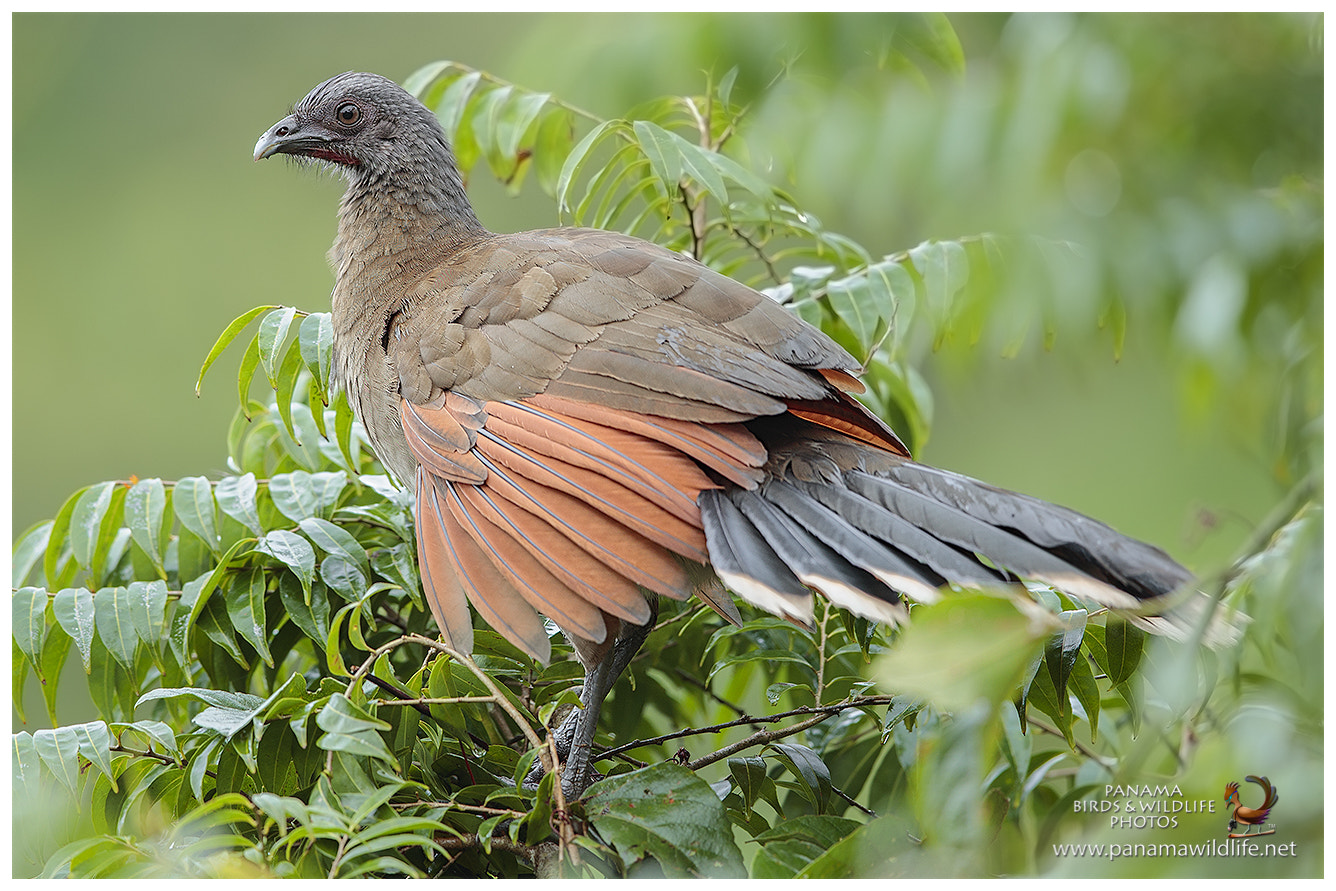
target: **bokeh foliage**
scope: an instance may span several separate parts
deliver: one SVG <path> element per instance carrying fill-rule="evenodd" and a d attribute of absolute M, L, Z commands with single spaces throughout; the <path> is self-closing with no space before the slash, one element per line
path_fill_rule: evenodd
<path fill-rule="evenodd" d="M 1280 496 L 1231 565 L 1210 566 L 1206 586 L 1254 616 L 1239 645 L 1218 652 L 1157 640 L 1049 590 L 947 597 L 898 633 L 826 611 L 812 632 L 763 617 L 731 630 L 690 604 L 668 614 L 607 708 L 609 743 L 728 723 L 714 736 L 629 750 L 630 759 L 677 759 L 700 772 L 623 761 L 568 822 L 553 818 L 552 787 L 519 788 L 544 727 L 579 683 L 570 661 L 534 666 L 494 635 L 481 633 L 474 664 L 433 647 L 417 584 L 407 502 L 381 475 L 341 397 L 327 392 L 328 322 L 324 314 L 268 305 L 237 319 L 208 360 L 258 320 L 238 381 L 243 408 L 227 434 L 228 474 L 106 483 L 83 488 L 15 545 L 15 699 L 35 675 L 54 714 L 62 664 L 79 654 L 99 719 L 13 737 L 17 825 L 15 874 L 154 875 L 528 874 L 579 851 L 584 871 L 769 876 L 1178 873 L 1246 875 L 1252 864 L 1205 865 L 1199 860 L 1055 860 L 1052 844 L 1071 841 L 1198 840 L 1221 827 L 1185 821 L 1177 833 L 1116 833 L 1072 807 L 1112 783 L 1179 783 L 1205 798 L 1246 772 L 1267 771 L 1286 794 L 1277 818 L 1310 855 L 1281 865 L 1299 876 L 1319 871 L 1322 677 L 1303 668 L 1321 662 L 1321 165 L 1311 109 L 1293 101 L 1182 109 L 1229 72 L 1239 31 L 1259 55 L 1311 52 L 1312 23 L 1283 17 L 1201 19 L 1201 70 L 1177 87 L 1178 106 L 1138 63 L 1184 52 L 1182 41 L 1150 42 L 1122 18 L 1017 18 L 982 64 L 1003 73 L 974 80 L 954 28 L 942 17 L 909 17 L 853 75 L 858 91 L 814 86 L 798 58 L 781 74 L 740 67 L 711 77 L 702 95 L 662 98 L 613 121 L 460 65 L 429 65 L 407 81 L 440 113 L 475 181 L 490 173 L 516 191 L 531 178 L 564 221 L 621 227 L 692 252 L 786 301 L 869 363 L 870 401 L 915 445 L 931 430 L 932 393 L 916 370 L 931 348 L 1015 352 L 1102 329 L 1096 343 L 1117 354 L 1131 325 L 1148 327 L 1167 352 L 1187 412 L 1233 411 L 1257 429 Z M 889 138 L 887 201 L 937 239 L 891 243 L 885 252 L 824 225 L 825 209 L 798 196 L 812 142 L 833 137 L 876 151 Z M 821 95 L 846 116 L 835 131 L 804 130 L 801 112 Z M 951 134 L 976 113 L 992 125 L 967 132 L 1008 149 L 987 156 Z M 1233 121 L 1246 114 L 1296 138 L 1267 140 Z M 1312 89 L 1312 65 L 1279 82 Z M 275 396 L 255 401 L 250 381 L 263 375 Z M 822 187 L 840 168 L 823 162 L 812 178 Z M 763 735 L 802 723 L 802 735 Z"/>

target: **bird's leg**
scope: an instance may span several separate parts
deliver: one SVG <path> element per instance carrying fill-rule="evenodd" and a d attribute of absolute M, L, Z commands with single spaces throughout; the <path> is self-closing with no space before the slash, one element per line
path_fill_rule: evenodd
<path fill-rule="evenodd" d="M 580 694 L 582 708 L 574 709 L 552 734 L 562 765 L 562 789 L 568 801 L 578 798 L 595 777 L 591 762 L 592 745 L 602 704 L 618 678 L 642 646 L 653 626 L 657 615 L 657 598 L 650 598 L 652 612 L 644 626 L 622 622 L 616 636 L 610 645 L 594 648 L 581 641 L 574 641 L 577 651 L 586 667 L 586 675 Z M 536 765 L 526 780 L 526 784 L 535 783 L 541 776 L 541 765 Z"/>

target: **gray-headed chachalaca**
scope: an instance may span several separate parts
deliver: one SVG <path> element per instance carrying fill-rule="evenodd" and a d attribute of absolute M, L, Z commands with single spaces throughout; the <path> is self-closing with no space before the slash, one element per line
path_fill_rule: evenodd
<path fill-rule="evenodd" d="M 467 653 L 473 640 L 469 603 L 498 632 L 540 661 L 550 656 L 544 615 L 568 635 L 587 671 L 580 710 L 559 731 L 566 793 L 577 796 L 590 781 L 589 750 L 600 704 L 646 634 L 659 595 L 681 600 L 695 593 L 732 619 L 737 614 L 723 586 L 763 609 L 804 623 L 812 620 L 814 591 L 859 614 L 892 623 L 905 616 L 901 595 L 931 601 L 940 585 L 988 586 L 1023 576 L 1114 607 L 1133 607 L 1187 583 L 1190 574 L 1161 551 L 1070 510 L 917 463 L 893 431 L 856 402 L 858 363 L 844 350 L 771 300 L 679 253 L 619 233 L 569 228 L 494 235 L 474 215 L 446 138 L 433 113 L 393 82 L 377 75 L 346 72 L 319 85 L 256 143 L 256 160 L 280 153 L 326 161 L 348 180 L 331 259 L 338 278 L 332 294 L 333 371 L 387 470 L 415 489 L 417 546 L 424 588 L 439 629 L 452 647 Z"/>

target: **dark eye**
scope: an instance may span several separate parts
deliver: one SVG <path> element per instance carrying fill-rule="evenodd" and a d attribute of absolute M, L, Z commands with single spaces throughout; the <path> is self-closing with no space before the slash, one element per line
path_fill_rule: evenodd
<path fill-rule="evenodd" d="M 360 109 L 356 104 L 350 103 L 345 103 L 338 108 L 336 112 L 336 116 L 339 123 L 345 126 L 351 126 L 357 123 L 361 117 L 361 113 Z"/>

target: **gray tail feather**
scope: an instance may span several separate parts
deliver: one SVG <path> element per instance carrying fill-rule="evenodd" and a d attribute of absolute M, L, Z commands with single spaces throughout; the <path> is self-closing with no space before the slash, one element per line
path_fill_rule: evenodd
<path fill-rule="evenodd" d="M 939 586 L 989 587 L 1025 579 L 1043 582 L 1076 597 L 1132 613 L 1135 622 L 1156 633 L 1186 638 L 1203 618 L 1206 597 L 1187 591 L 1186 602 L 1177 602 L 1193 576 L 1159 548 L 1124 536 L 1102 523 L 1071 510 L 935 468 L 907 461 L 870 472 L 854 469 L 824 480 L 773 477 L 756 489 L 707 490 L 699 499 L 711 558 L 720 577 L 740 596 L 770 611 L 808 623 L 812 617 L 811 588 L 863 616 L 896 623 L 907 615 L 900 595 L 922 602 L 934 600 Z M 1205 634 L 1208 644 L 1228 641 L 1228 622 Z"/>

